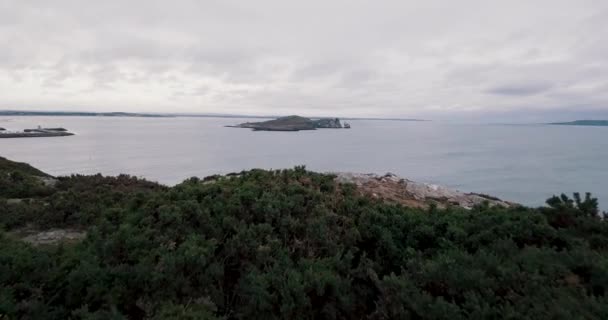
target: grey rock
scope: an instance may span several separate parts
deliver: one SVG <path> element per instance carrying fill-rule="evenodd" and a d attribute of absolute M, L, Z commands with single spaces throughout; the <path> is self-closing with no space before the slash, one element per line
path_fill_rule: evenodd
<path fill-rule="evenodd" d="M 38 177 L 43 184 L 48 187 L 53 187 L 57 184 L 58 180 L 54 178 L 50 177 Z"/>
<path fill-rule="evenodd" d="M 314 126 L 317 128 L 343 128 L 342 123 L 341 125 L 340 119 L 336 118 L 324 118 L 317 120 L 313 120 Z"/>
<path fill-rule="evenodd" d="M 473 207 L 487 202 L 491 206 L 511 207 L 519 204 L 501 200 L 497 198 L 474 193 L 466 193 L 439 185 L 417 182 L 410 180 L 401 178 L 394 174 L 388 173 L 382 176 L 374 174 L 346 173 L 345 172 L 335 173 L 337 183 L 351 183 L 355 185 L 361 194 L 375 198 L 383 199 L 389 202 L 394 202 L 413 207 L 427 207 L 432 204 L 442 207 L 454 205 L 469 209 Z"/>
<path fill-rule="evenodd" d="M 55 244 L 61 242 L 69 242 L 80 241 L 86 237 L 86 232 L 70 229 L 51 229 L 53 230 L 39 231 L 27 231 L 25 236 L 21 238 L 24 241 L 34 245 L 42 245 Z"/>

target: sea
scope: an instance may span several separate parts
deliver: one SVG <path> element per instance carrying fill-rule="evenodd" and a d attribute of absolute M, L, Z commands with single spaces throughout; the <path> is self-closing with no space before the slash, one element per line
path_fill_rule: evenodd
<path fill-rule="evenodd" d="M 542 206 L 546 199 L 555 194 L 579 192 L 590 192 L 598 198 L 603 209 L 608 209 L 608 127 L 487 124 L 463 124 L 429 121 L 353 120 L 351 129 L 328 129 L 294 132 L 268 132 L 224 127 L 252 120 L 235 118 L 178 117 L 173 118 L 21 116 L 17 117 L 0 117 L 0 126 L 12 131 L 38 127 L 65 127 L 77 135 L 66 137 L 0 139 L 0 156 L 16 161 L 28 163 L 52 175 L 93 174 L 115 175 L 124 173 L 172 186 L 188 178 L 230 173 L 254 168 L 279 169 L 303 165 L 308 169 L 321 172 L 393 173 L 408 179 L 447 186 L 466 192 L 482 193 L 531 206 Z"/>

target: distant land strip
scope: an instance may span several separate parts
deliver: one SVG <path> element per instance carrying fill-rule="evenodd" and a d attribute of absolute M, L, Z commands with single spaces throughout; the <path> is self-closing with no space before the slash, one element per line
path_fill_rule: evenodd
<path fill-rule="evenodd" d="M 18 111 L 7 110 L 3 111 L 0 111 L 0 116 L 94 116 L 117 117 L 172 117 L 172 115 L 140 113 L 113 112 L 79 112 L 57 111 Z"/>
<path fill-rule="evenodd" d="M 216 118 L 244 118 L 265 119 L 278 118 L 282 116 L 262 115 L 221 114 L 207 114 L 185 113 L 139 113 L 117 112 L 95 112 L 73 111 L 27 111 L 5 110 L 0 110 L 0 116 L 64 116 L 101 117 L 193 117 Z M 343 120 L 371 120 L 394 121 L 432 121 L 423 119 L 403 118 L 375 117 L 342 117 Z M 322 116 L 313 116 L 312 119 L 328 118 Z"/>
<path fill-rule="evenodd" d="M 584 126 L 608 126 L 608 120 L 577 120 L 575 121 L 566 122 L 562 122 L 548 123 L 551 125 L 563 125 Z"/>

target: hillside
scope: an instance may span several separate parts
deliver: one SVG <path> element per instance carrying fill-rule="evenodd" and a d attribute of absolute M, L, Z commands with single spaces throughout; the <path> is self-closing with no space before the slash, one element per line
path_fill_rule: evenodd
<path fill-rule="evenodd" d="M 52 192 L 52 191 L 48 184 L 52 184 L 53 178 L 49 175 L 29 165 L 29 164 L 14 162 L 0 156 L 0 197 L 11 198 L 27 198 L 33 196 L 40 196 L 47 195 Z"/>
<path fill-rule="evenodd" d="M 32 195 L 25 189 L 9 190 L 15 198 L 29 197 L 28 201 L 15 202 L 0 194 L 0 318 L 19 319 L 453 319 L 608 319 L 608 222 L 597 212 L 597 201 L 590 196 L 549 198 L 547 207 L 537 208 L 491 206 L 482 202 L 470 209 L 453 206 L 409 207 L 365 195 L 356 184 L 339 181 L 334 175 L 320 174 L 298 167 L 287 170 L 251 170 L 225 176 L 189 179 L 172 188 L 125 175 L 116 177 L 92 176 L 59 177 L 46 194 Z M 3 159 L 4 172 L 19 172 L 29 179 L 40 172 Z"/>
<path fill-rule="evenodd" d="M 11 161 L 3 157 L 0 157 L 0 174 L 5 174 L 18 172 L 24 175 L 28 175 L 42 177 L 49 177 L 51 176 L 33 167 L 29 164 Z"/>

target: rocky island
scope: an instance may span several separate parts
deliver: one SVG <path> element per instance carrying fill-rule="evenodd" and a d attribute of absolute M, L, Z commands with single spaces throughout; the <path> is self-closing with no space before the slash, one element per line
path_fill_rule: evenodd
<path fill-rule="evenodd" d="M 248 122 L 236 125 L 226 127 L 244 128 L 248 128 L 254 131 L 290 131 L 313 130 L 325 128 L 332 128 L 336 129 L 343 128 L 350 128 L 350 125 L 345 123 L 343 126 L 339 118 L 328 118 L 314 119 L 293 115 L 291 116 L 282 117 L 272 120 L 257 122 Z"/>
<path fill-rule="evenodd" d="M 22 131 L 8 131 L 4 128 L 0 128 L 0 138 L 17 138 L 40 137 L 49 137 L 70 136 L 75 135 L 64 128 L 43 128 L 39 127 L 35 129 L 26 129 Z"/>

